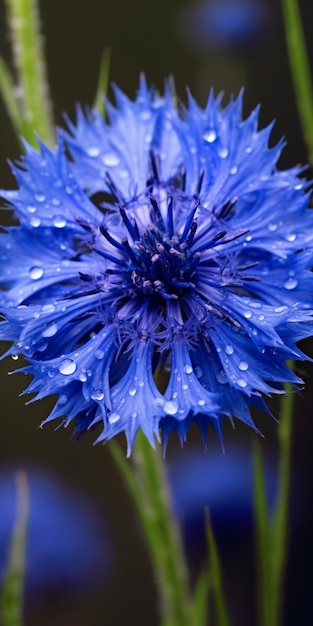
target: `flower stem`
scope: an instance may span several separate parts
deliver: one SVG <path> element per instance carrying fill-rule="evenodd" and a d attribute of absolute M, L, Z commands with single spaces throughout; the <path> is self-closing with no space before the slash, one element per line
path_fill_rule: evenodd
<path fill-rule="evenodd" d="M 162 621 L 162 626 L 188 626 L 192 623 L 191 616 L 191 603 L 187 577 L 185 561 L 181 544 L 179 530 L 172 517 L 167 492 L 165 476 L 165 464 L 158 449 L 154 450 L 141 432 L 138 432 L 133 454 L 133 465 L 126 459 L 116 443 L 111 441 L 109 447 L 136 506 L 154 569 L 158 588 Z"/>
<path fill-rule="evenodd" d="M 36 0 L 6 0 L 8 12 L 8 22 L 11 33 L 13 48 L 13 59 L 17 75 L 18 83 L 15 89 L 15 94 L 17 106 L 20 112 L 21 124 L 24 136 L 32 145 L 36 145 L 35 132 L 50 145 L 54 143 L 54 136 L 48 92 L 48 86 L 42 49 L 42 39 L 40 34 L 38 10 Z"/>
<path fill-rule="evenodd" d="M 288 514 L 291 452 L 292 422 L 295 401 L 295 396 L 290 385 L 285 385 L 286 394 L 282 400 L 281 415 L 281 420 L 278 431 L 280 447 L 279 464 L 279 476 L 278 495 L 273 519 L 271 527 L 271 551 L 270 555 L 271 573 L 272 605 L 271 610 L 273 626 L 279 626 L 282 622 L 282 613 L 283 605 L 282 600 L 288 538 Z"/>

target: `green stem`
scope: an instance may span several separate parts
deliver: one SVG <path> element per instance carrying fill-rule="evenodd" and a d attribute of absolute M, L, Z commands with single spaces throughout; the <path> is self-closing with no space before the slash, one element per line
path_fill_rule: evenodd
<path fill-rule="evenodd" d="M 309 64 L 302 25 L 297 0 L 282 0 L 282 5 L 286 36 L 290 67 L 292 76 L 303 136 L 307 146 L 309 159 L 313 165 L 313 90 Z"/>
<path fill-rule="evenodd" d="M 165 464 L 158 449 L 154 450 L 141 432 L 138 432 L 133 454 L 133 465 L 126 460 L 114 440 L 109 444 L 115 460 L 136 506 L 146 540 L 152 563 L 154 567 L 160 602 L 160 608 L 163 626 L 188 626 L 192 623 L 191 616 L 191 604 L 184 557 L 180 540 L 179 530 L 171 515 L 170 506 L 167 493 L 165 475 Z"/>
<path fill-rule="evenodd" d="M 42 49 L 42 40 L 40 35 L 39 20 L 36 0 L 6 0 L 8 12 L 8 21 L 11 32 L 15 68 L 17 73 L 18 84 L 15 90 L 17 102 L 23 124 L 23 131 L 27 139 L 31 144 L 36 145 L 35 131 L 45 141 L 50 144 L 54 144 L 54 137 L 48 93 L 48 87 Z"/>
<path fill-rule="evenodd" d="M 290 385 L 286 385 L 285 389 L 287 393 L 282 402 L 281 413 L 281 419 L 278 430 L 280 447 L 279 466 L 279 476 L 278 495 L 273 519 L 271 527 L 271 554 L 270 552 L 271 566 L 272 604 L 272 622 L 273 626 L 278 626 L 282 624 L 283 596 L 283 590 L 285 571 L 287 546 L 288 542 L 288 514 L 289 496 L 292 434 L 292 422 L 295 400 L 295 396 Z"/>

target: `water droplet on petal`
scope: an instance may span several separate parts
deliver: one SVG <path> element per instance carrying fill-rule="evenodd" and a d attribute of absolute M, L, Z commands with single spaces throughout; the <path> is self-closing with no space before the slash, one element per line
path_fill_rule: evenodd
<path fill-rule="evenodd" d="M 268 225 L 268 229 L 271 233 L 272 232 L 276 231 L 278 226 L 276 225 L 278 224 L 273 223 L 269 223 Z"/>
<path fill-rule="evenodd" d="M 61 215 L 56 215 L 53 219 L 53 225 L 57 228 L 64 228 L 66 225 L 66 219 Z"/>
<path fill-rule="evenodd" d="M 30 205 L 27 207 L 27 211 L 31 214 L 35 213 L 37 209 L 35 206 Z"/>
<path fill-rule="evenodd" d="M 219 370 L 221 371 L 217 372 L 216 377 L 217 381 L 221 384 L 226 384 L 228 381 L 227 377 L 224 371 L 225 370 Z"/>
<path fill-rule="evenodd" d="M 87 152 L 88 156 L 93 157 L 98 157 L 100 153 L 100 151 L 99 147 L 95 146 L 90 146 L 87 150 Z"/>
<path fill-rule="evenodd" d="M 96 389 L 91 395 L 91 399 L 98 401 L 100 401 L 104 399 L 104 393 L 102 389 Z"/>
<path fill-rule="evenodd" d="M 94 353 L 94 355 L 93 355 L 95 359 L 100 360 L 104 358 L 104 351 L 100 349 L 97 349 Z"/>
<path fill-rule="evenodd" d="M 248 154 L 252 152 L 252 147 L 250 146 L 248 146 L 245 150 L 246 153 Z"/>
<path fill-rule="evenodd" d="M 53 336 L 57 333 L 58 329 L 56 324 L 54 323 L 46 327 L 42 332 L 42 336 L 46 338 L 52 337 Z"/>
<path fill-rule="evenodd" d="M 56 308 L 54 304 L 47 304 L 42 306 L 42 312 L 46 313 L 50 313 L 54 312 Z"/>
<path fill-rule="evenodd" d="M 41 224 L 41 220 L 37 217 L 32 216 L 30 220 L 30 225 L 35 228 L 38 228 Z"/>
<path fill-rule="evenodd" d="M 102 160 L 105 166 L 112 167 L 118 166 L 120 162 L 120 160 L 118 156 L 115 153 L 111 152 L 112 153 L 109 152 L 102 157 Z"/>
<path fill-rule="evenodd" d="M 37 266 L 33 266 L 29 271 L 29 275 L 32 280 L 38 280 L 42 278 L 44 274 L 44 269 L 41 267 Z"/>
<path fill-rule="evenodd" d="M 234 166 L 230 168 L 230 174 L 234 175 L 235 174 L 237 173 L 238 169 L 238 167 L 236 166 Z"/>
<path fill-rule="evenodd" d="M 204 141 L 209 142 L 207 143 L 212 143 L 216 140 L 217 136 L 217 135 L 214 129 L 209 129 L 204 132 L 203 137 Z"/>
<path fill-rule="evenodd" d="M 204 406 L 205 404 L 205 400 L 203 399 L 199 399 L 198 401 L 198 405 L 200 406 Z"/>
<path fill-rule="evenodd" d="M 245 371 L 247 370 L 249 366 L 247 362 L 245 361 L 240 361 L 238 365 L 238 367 L 241 371 Z"/>
<path fill-rule="evenodd" d="M 228 149 L 225 147 L 223 147 L 218 150 L 218 155 L 219 153 L 220 158 L 227 158 L 229 153 Z"/>
<path fill-rule="evenodd" d="M 285 289 L 290 290 L 297 288 L 298 282 L 295 278 L 290 277 L 285 281 L 284 285 Z"/>
<path fill-rule="evenodd" d="M 193 371 L 193 367 L 189 364 L 185 364 L 184 367 L 184 372 L 187 374 L 191 374 Z"/>
<path fill-rule="evenodd" d="M 37 193 L 36 195 L 35 193 L 35 199 L 38 200 L 36 201 L 41 203 L 44 202 L 46 200 L 46 196 L 45 195 L 41 193 Z"/>
<path fill-rule="evenodd" d="M 59 372 L 64 375 L 70 375 L 74 373 L 76 371 L 77 367 L 76 363 L 72 360 L 72 359 L 68 358 L 63 361 L 62 362 L 59 367 Z"/>
<path fill-rule="evenodd" d="M 294 242 L 296 239 L 296 234 L 288 234 L 286 237 L 287 241 L 292 242 Z"/>
<path fill-rule="evenodd" d="M 17 361 L 19 357 L 17 354 L 12 354 L 11 356 L 12 360 Z"/>
<path fill-rule="evenodd" d="M 226 345 L 225 350 L 226 354 L 228 355 L 232 355 L 234 351 L 234 350 L 233 346 L 229 345 Z"/>
<path fill-rule="evenodd" d="M 58 404 L 62 406 L 64 405 L 68 402 L 68 398 L 65 394 L 61 394 L 59 397 L 58 402 Z"/>
<path fill-rule="evenodd" d="M 146 121 L 150 120 L 152 115 L 150 110 L 143 110 L 140 115 L 140 116 L 142 120 Z"/>
<path fill-rule="evenodd" d="M 247 385 L 247 381 L 245 379 L 241 378 L 239 378 L 238 380 L 237 378 L 237 382 L 236 380 L 238 386 L 242 388 L 245 388 Z"/>
<path fill-rule="evenodd" d="M 113 424 L 119 421 L 120 419 L 120 415 L 116 412 L 112 412 L 109 417 L 108 420 L 110 424 Z"/>
<path fill-rule="evenodd" d="M 178 406 L 177 403 L 171 400 L 165 402 L 163 408 L 166 413 L 170 415 L 174 415 L 176 414 L 178 410 Z"/>
<path fill-rule="evenodd" d="M 248 310 L 244 312 L 244 316 L 246 319 L 250 319 L 252 316 L 252 312 Z"/>
<path fill-rule="evenodd" d="M 128 393 L 129 393 L 130 396 L 134 396 L 136 394 L 137 390 L 135 387 L 131 387 L 133 388 L 130 388 Z"/>

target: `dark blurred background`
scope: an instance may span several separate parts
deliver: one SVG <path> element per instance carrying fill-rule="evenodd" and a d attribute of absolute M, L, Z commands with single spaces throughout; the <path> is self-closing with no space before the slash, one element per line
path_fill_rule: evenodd
<path fill-rule="evenodd" d="M 115 82 L 131 97 L 135 96 L 140 72 L 144 72 L 148 81 L 161 90 L 166 77 L 173 74 L 180 99 L 185 100 L 187 86 L 203 106 L 210 87 L 225 94 L 225 102 L 243 86 L 245 90 L 244 106 L 246 115 L 261 102 L 260 122 L 262 127 L 275 119 L 273 142 L 285 135 L 288 144 L 279 163 L 283 168 L 308 161 L 301 135 L 288 63 L 280 4 L 279 0 L 219 0 L 199 4 L 186 0 L 122 0 L 115 2 L 100 0 L 43 0 L 39 3 L 55 122 L 61 126 L 64 111 L 74 118 L 76 102 L 91 104 L 94 98 L 101 55 L 104 47 L 111 47 L 110 79 Z M 25 407 L 24 397 L 18 397 L 26 385 L 23 374 L 6 376 L 15 364 L 7 358 L 0 366 L 0 384 L 2 391 L 0 409 L 0 468 L 30 466 L 51 471 L 72 489 L 89 495 L 103 511 L 107 536 L 112 548 L 103 580 L 98 577 L 93 590 L 68 597 L 64 594 L 47 595 L 38 605 L 31 603 L 27 612 L 25 626 L 72 626 L 96 626 L 107 623 L 117 626 L 129 623 L 157 625 L 157 605 L 151 568 L 129 500 L 106 447 L 93 445 L 93 437 L 88 435 L 78 442 L 71 439 L 69 431 L 48 426 L 42 430 L 37 427 L 52 407 L 48 401 Z M 312 365 L 305 365 L 300 372 L 308 386 L 298 399 L 294 425 L 292 519 L 287 574 L 286 625 L 311 623 L 313 615 L 311 591 L 313 578 L 310 551 L 313 547 L 311 528 L 313 523 L 311 479 L 313 475 L 312 448 Z M 253 542 L 251 532 L 233 536 L 233 548 L 226 550 L 225 534 L 219 538 L 234 626 L 251 626 L 257 622 L 253 609 Z M 7 161 L 18 158 L 20 151 L 2 102 L 0 101 L 1 140 L 0 145 L 0 187 L 11 186 L 12 180 Z M 277 450 L 276 425 L 268 416 L 257 415 L 256 421 L 266 438 L 260 442 L 265 455 L 274 458 Z M 225 428 L 226 456 L 228 446 L 250 447 L 252 432 L 238 423 L 234 434 L 229 424 Z M 3 1 L 0 5 L 0 53 L 11 66 L 11 50 L 5 23 L 5 7 Z M 313 66 L 311 4 L 301 1 L 300 6 Z M 182 461 L 184 453 L 173 438 L 169 447 L 167 462 Z M 191 429 L 187 451 L 195 446 L 198 454 L 203 454 L 197 430 Z M 194 577 L 200 558 L 194 558 L 192 545 L 188 549 Z M 233 529 L 230 523 L 226 535 L 231 541 Z M 273 403 L 273 411 L 279 417 L 279 407 Z M 305 347 L 313 357 L 312 344 Z"/>

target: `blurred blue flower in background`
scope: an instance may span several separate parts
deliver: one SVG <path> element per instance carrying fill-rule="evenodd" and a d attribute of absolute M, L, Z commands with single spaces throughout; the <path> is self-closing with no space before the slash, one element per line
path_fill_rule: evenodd
<path fill-rule="evenodd" d="M 52 475 L 44 470 L 37 468 L 26 471 L 28 483 L 30 506 L 26 544 L 26 566 L 25 581 L 26 601 L 36 604 L 51 594 L 66 599 L 73 594 L 84 594 L 99 588 L 109 571 L 112 555 L 108 537 L 105 534 L 105 521 L 103 513 L 90 498 L 83 494 L 75 491 Z M 3 576 L 7 562 L 9 545 L 17 514 L 17 491 L 14 471 L 10 469 L 2 469 L 0 477 L 0 576 Z"/>
<path fill-rule="evenodd" d="M 209 453 L 199 454 L 198 449 L 185 450 L 183 455 L 178 456 L 169 462 L 169 483 L 174 515 L 183 527 L 187 546 L 191 549 L 199 549 L 205 556 L 205 523 L 204 512 L 205 508 L 209 507 L 214 532 L 218 540 L 228 544 L 239 539 L 245 539 L 252 533 L 254 516 L 253 508 L 254 500 L 253 458 L 251 449 L 228 445 L 225 454 L 213 447 Z M 270 512 L 275 500 L 277 485 L 277 473 L 275 464 L 268 459 L 265 465 L 265 482 L 268 507 Z"/>
<path fill-rule="evenodd" d="M 201 51 L 212 50 L 239 50 L 254 46 L 267 40 L 270 31 L 272 14 L 271 7 L 266 0 L 208 0 L 208 1 L 186 5 L 182 10 L 179 21 L 180 29 L 185 40 L 194 48 Z"/>
<path fill-rule="evenodd" d="M 153 445 L 162 438 L 165 447 L 172 430 L 184 443 L 190 424 L 196 422 L 205 441 L 210 423 L 221 441 L 223 417 L 236 418 L 255 428 L 251 412 L 252 405 L 268 412 L 264 397 L 284 393 L 284 382 L 298 388 L 303 382 L 285 361 L 307 359 L 296 342 L 312 335 L 313 279 L 313 215 L 309 207 L 308 185 L 299 166 L 282 172 L 276 169 L 283 143 L 268 147 L 272 125 L 258 131 L 258 109 L 242 120 L 242 93 L 223 107 L 212 91 L 203 110 L 189 94 L 187 107 L 176 105 L 168 83 L 162 96 L 150 89 L 142 78 L 136 100 L 131 101 L 115 87 L 116 107 L 107 102 L 108 123 L 95 111 L 77 110 L 77 121 L 65 135 L 61 131 L 55 151 L 40 143 L 39 152 L 28 146 L 21 162 L 13 168 L 19 189 L 1 192 L 19 221 L 0 235 L 0 308 L 4 319 L 0 325 L 0 339 L 13 342 L 6 355 L 25 357 L 29 363 L 20 370 L 34 377 L 26 390 L 38 399 L 55 394 L 58 398 L 47 422 L 60 418 L 65 426 L 74 421 L 76 434 L 100 425 L 99 441 L 108 440 L 122 431 L 126 435 L 129 455 L 139 428 Z"/>

